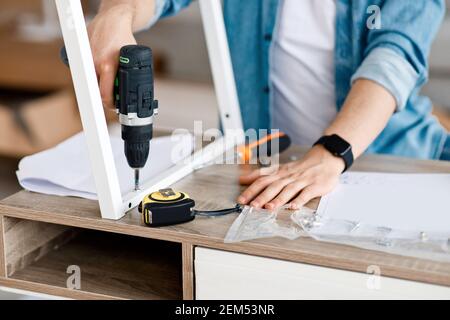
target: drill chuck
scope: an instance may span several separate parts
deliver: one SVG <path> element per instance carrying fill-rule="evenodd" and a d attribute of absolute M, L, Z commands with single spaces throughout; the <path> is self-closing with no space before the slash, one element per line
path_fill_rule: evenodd
<path fill-rule="evenodd" d="M 152 138 L 152 124 L 148 125 L 140 126 L 132 126 L 122 125 L 122 137 L 124 141 L 124 149 L 126 158 L 130 167 L 136 169 L 143 168 L 148 158 L 150 146 L 150 141 Z"/>
<path fill-rule="evenodd" d="M 158 107 L 158 102 L 154 98 L 154 86 L 152 56 L 152 52 L 150 48 L 138 45 L 129 45 L 121 48 L 120 52 L 118 73 L 115 83 L 115 103 L 122 129 L 122 138 L 124 141 L 124 150 L 129 166 L 136 169 L 143 168 L 148 158 L 153 129 L 153 116 Z"/>

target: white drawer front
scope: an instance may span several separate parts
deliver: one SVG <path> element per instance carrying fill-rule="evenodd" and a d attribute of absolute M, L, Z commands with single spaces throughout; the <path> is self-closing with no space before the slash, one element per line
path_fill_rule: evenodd
<path fill-rule="evenodd" d="M 195 251 L 195 267 L 196 299 L 337 299 L 450 299 L 450 288 L 397 279 L 376 276 L 369 274 L 347 271 L 248 255 L 197 247 Z"/>

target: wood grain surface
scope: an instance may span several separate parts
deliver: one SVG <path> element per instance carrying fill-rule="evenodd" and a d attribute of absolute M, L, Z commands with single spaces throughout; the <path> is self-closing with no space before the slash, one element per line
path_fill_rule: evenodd
<path fill-rule="evenodd" d="M 2 216 L 0 216 L 0 278 L 2 277 L 6 277 L 6 267 L 5 250 L 6 252 L 4 245 L 4 221 L 3 223 L 4 217 Z"/>
<path fill-rule="evenodd" d="M 116 296 L 111 296 L 99 294 L 94 293 L 81 290 L 74 290 L 55 286 L 32 282 L 15 279 L 7 278 L 0 278 L 0 286 L 22 290 L 30 292 L 42 293 L 54 296 L 59 299 L 59 298 L 63 298 L 85 300 L 125 300 L 120 298 Z"/>
<path fill-rule="evenodd" d="M 80 286 L 77 290 L 113 297 L 128 299 L 182 299 L 181 256 L 181 245 L 179 244 L 103 232 L 89 231 L 81 231 L 74 239 L 63 246 L 55 248 L 42 257 L 14 272 L 8 278 L 63 288 L 71 288 L 67 284 L 68 279 L 73 273 L 68 272 L 68 266 L 75 266 L 79 268 Z"/>
<path fill-rule="evenodd" d="M 38 260 L 49 252 L 55 247 L 62 245 L 72 239 L 75 233 L 73 229 L 67 226 L 44 223 L 28 220 L 4 217 L 4 235 L 5 251 L 6 271 L 8 276 L 19 270 L 24 268 L 32 262 Z"/>
<path fill-rule="evenodd" d="M 198 217 L 192 222 L 180 225 L 160 228 L 148 228 L 142 224 L 137 210 L 130 211 L 125 217 L 118 221 L 102 220 L 97 202 L 77 198 L 49 196 L 22 191 L 0 202 L 0 214 L 8 216 L 78 227 L 112 232 L 189 244 L 280 259 L 366 273 L 368 266 L 375 265 L 380 267 L 383 276 L 392 277 L 442 285 L 450 286 L 450 264 L 394 255 L 347 246 L 315 241 L 309 238 L 302 238 L 292 241 L 279 238 L 263 239 L 233 244 L 224 244 L 223 239 L 237 215 L 231 215 L 218 218 L 208 218 Z M 189 193 L 196 201 L 198 209 L 214 209 L 233 206 L 236 198 L 242 189 L 238 184 L 238 175 L 243 168 L 236 165 L 216 165 L 199 170 L 177 183 L 172 187 Z M 353 170 L 358 171 L 450 173 L 450 163 L 433 161 L 422 161 L 380 156 L 364 156 L 355 163 Z M 292 148 L 282 156 L 282 162 L 301 157 L 304 150 L 297 148 Z"/>
<path fill-rule="evenodd" d="M 183 283 L 183 300 L 194 300 L 195 296 L 194 285 L 195 284 L 194 277 L 194 246 L 190 243 L 186 242 L 182 244 L 182 261 Z"/>

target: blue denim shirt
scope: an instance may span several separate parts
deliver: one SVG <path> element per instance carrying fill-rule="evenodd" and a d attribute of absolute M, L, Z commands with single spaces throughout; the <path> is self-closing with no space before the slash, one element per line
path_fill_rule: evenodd
<path fill-rule="evenodd" d="M 419 95 L 420 89 L 427 80 L 427 60 L 432 42 L 442 21 L 445 10 L 445 0 L 337 0 L 335 63 L 336 91 L 336 108 L 340 110 L 351 88 L 351 83 L 360 78 L 373 80 L 387 89 L 396 99 L 397 109 L 384 130 L 366 151 L 370 153 L 380 153 L 419 158 L 440 158 L 447 135 L 445 130 L 430 113 L 432 105 L 429 99 Z M 243 121 L 245 128 L 266 129 L 270 128 L 271 110 L 271 86 L 269 82 L 269 58 L 272 38 L 280 4 L 280 0 L 224 0 L 224 14 Z M 189 4 L 192 0 L 157 0 L 156 19 L 174 14 Z M 372 13 L 367 10 L 372 5 L 377 5 L 381 10 L 381 29 L 367 28 L 367 22 Z"/>

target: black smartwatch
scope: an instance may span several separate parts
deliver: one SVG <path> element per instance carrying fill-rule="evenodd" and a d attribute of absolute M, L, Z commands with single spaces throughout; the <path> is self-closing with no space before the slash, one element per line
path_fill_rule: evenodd
<path fill-rule="evenodd" d="M 335 156 L 342 158 L 345 164 L 345 168 L 343 172 L 347 171 L 351 166 L 353 164 L 354 158 L 351 145 L 345 140 L 336 134 L 328 136 L 322 136 L 314 145 L 314 146 L 318 145 L 322 145 L 325 149 Z"/>

